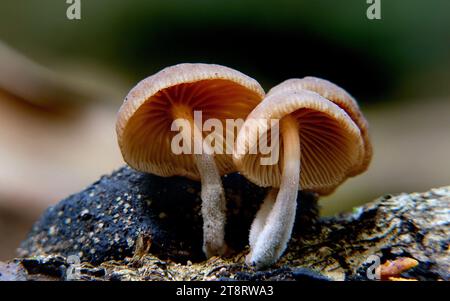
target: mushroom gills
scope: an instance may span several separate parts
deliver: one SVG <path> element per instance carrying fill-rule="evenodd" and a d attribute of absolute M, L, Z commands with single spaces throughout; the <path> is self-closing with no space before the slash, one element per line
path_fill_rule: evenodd
<path fill-rule="evenodd" d="M 217 255 L 224 255 L 227 249 L 224 238 L 225 234 L 226 212 L 226 206 L 225 195 L 219 171 L 216 165 L 213 152 L 208 144 L 204 142 L 202 133 L 194 121 L 192 114 L 192 110 L 188 107 L 180 104 L 174 105 L 172 111 L 174 121 L 181 127 L 186 126 L 186 121 L 190 124 L 191 131 L 182 130 L 181 132 L 185 141 L 192 141 L 193 150 L 201 150 L 200 155 L 194 152 L 193 157 L 199 172 L 201 180 L 201 196 L 202 202 L 201 211 L 203 219 L 203 251 L 208 258 Z"/>
<path fill-rule="evenodd" d="M 258 268 L 262 268 L 270 265 L 274 263 L 279 259 L 286 248 L 291 235 L 295 219 L 298 191 L 300 188 L 300 156 L 301 152 L 300 145 L 300 135 L 297 121 L 292 116 L 286 116 L 280 120 L 281 133 L 283 141 L 283 163 L 281 182 L 277 195 L 274 188 L 269 193 L 257 214 L 250 231 L 250 239 L 251 252 L 247 258 L 247 263 Z"/>

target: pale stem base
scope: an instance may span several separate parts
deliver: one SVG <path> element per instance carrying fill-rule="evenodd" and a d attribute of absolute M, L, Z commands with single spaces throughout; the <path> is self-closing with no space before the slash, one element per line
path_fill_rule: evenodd
<path fill-rule="evenodd" d="M 281 120 L 281 130 L 284 148 L 284 157 L 281 182 L 279 190 L 274 204 L 270 206 L 271 193 L 266 198 L 267 204 L 263 204 L 252 227 L 251 235 L 251 253 L 247 259 L 247 263 L 258 268 L 266 267 L 274 263 L 279 259 L 286 248 L 291 235 L 295 219 L 298 191 L 300 187 L 299 183 L 300 175 L 300 139 L 298 126 L 296 121 L 287 116 Z M 264 216 L 266 216 L 265 224 L 260 231 Z M 273 208 L 267 213 L 269 207 Z M 255 237 L 257 235 L 255 243 Z"/>

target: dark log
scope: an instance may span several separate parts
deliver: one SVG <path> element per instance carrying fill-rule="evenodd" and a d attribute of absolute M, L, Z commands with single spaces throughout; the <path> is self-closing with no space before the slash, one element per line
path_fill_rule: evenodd
<path fill-rule="evenodd" d="M 138 172 L 125 167 L 110 175 L 103 177 L 80 193 L 71 196 L 47 210 L 36 224 L 19 249 L 19 258 L 10 263 L 24 269 L 28 278 L 51 277 L 66 280 L 70 267 L 82 267 L 77 277 L 87 280 L 93 279 L 122 280 L 136 279 L 145 280 L 210 280 L 215 279 L 230 280 L 362 280 L 373 279 L 374 259 L 382 263 L 404 257 L 414 258 L 419 262 L 418 266 L 397 276 L 421 280 L 449 280 L 450 272 L 450 187 L 434 189 L 427 192 L 384 196 L 347 214 L 319 219 L 316 198 L 313 193 L 301 192 L 294 233 L 288 248 L 281 260 L 271 268 L 263 271 L 255 271 L 245 265 L 249 228 L 255 213 L 267 191 L 252 184 L 238 174 L 232 174 L 223 178 L 228 207 L 227 242 L 234 252 L 227 258 L 213 258 L 206 261 L 201 251 L 202 223 L 200 212 L 199 183 L 178 177 L 164 178 Z M 25 277 L 21 268 L 20 277 Z"/>

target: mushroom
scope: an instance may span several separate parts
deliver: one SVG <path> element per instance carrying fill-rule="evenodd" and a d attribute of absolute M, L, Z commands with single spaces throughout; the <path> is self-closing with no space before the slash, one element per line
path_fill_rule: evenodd
<path fill-rule="evenodd" d="M 251 228 L 249 240 L 251 251 L 247 258 L 247 263 L 257 268 L 261 268 L 275 263 L 285 250 L 291 235 L 295 218 L 298 190 L 311 190 L 323 195 L 330 193 L 364 164 L 365 144 L 359 127 L 346 112 L 333 102 L 314 92 L 302 89 L 280 90 L 267 95 L 265 99 L 251 112 L 238 135 L 235 145 L 242 150 L 236 149 L 233 158 L 238 170 L 251 181 L 260 186 L 273 188 L 268 194 L 256 216 Z M 280 159 L 273 165 L 261 165 L 262 154 L 250 152 L 260 138 L 255 132 L 266 133 L 273 130 L 268 124 L 255 121 L 273 119 L 279 120 L 280 136 L 279 134 Z M 277 141 L 272 141 L 272 147 Z"/>
<path fill-rule="evenodd" d="M 138 83 L 129 93 L 119 111 L 116 126 L 118 141 L 124 160 L 135 169 L 164 177 L 182 176 L 195 180 L 201 180 L 201 190 L 203 226 L 203 250 L 207 257 L 224 254 L 226 250 L 224 238 L 224 230 L 226 219 L 226 208 L 224 191 L 221 181 L 221 175 L 236 171 L 231 155 L 233 150 L 219 154 L 205 141 L 202 125 L 194 120 L 194 114 L 198 111 L 205 120 L 219 120 L 220 126 L 224 126 L 227 119 L 244 119 L 249 113 L 262 99 L 265 93 L 257 81 L 231 68 L 210 64 L 178 64 L 164 69 Z M 173 146 L 180 134 L 182 139 L 181 151 L 174 152 Z M 216 136 L 215 144 L 224 143 L 226 148 L 230 148 L 228 141 L 222 141 Z M 181 133 L 174 132 L 181 129 Z"/>
<path fill-rule="evenodd" d="M 364 158 L 363 163 L 359 166 L 355 166 L 355 170 L 348 175 L 352 176 L 357 175 L 365 171 L 370 163 L 373 153 L 368 130 L 368 123 L 361 111 L 356 100 L 346 91 L 342 88 L 327 80 L 315 77 L 309 76 L 301 79 L 293 78 L 285 81 L 272 88 L 266 95 L 269 95 L 283 91 L 295 91 L 301 89 L 309 90 L 317 93 L 341 107 L 349 115 L 359 128 L 364 141 Z"/>

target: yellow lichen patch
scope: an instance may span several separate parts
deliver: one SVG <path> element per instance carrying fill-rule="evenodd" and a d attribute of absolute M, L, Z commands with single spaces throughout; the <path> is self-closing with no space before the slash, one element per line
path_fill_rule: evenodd
<path fill-rule="evenodd" d="M 405 257 L 401 257 L 391 261 L 391 260 L 386 261 L 384 264 L 377 268 L 377 273 L 379 273 L 381 280 L 392 280 L 389 278 L 396 278 L 402 273 L 408 270 L 417 266 L 418 265 L 418 261 L 412 258 Z"/>
<path fill-rule="evenodd" d="M 387 280 L 392 281 L 419 281 L 416 279 L 405 278 L 399 277 L 389 277 L 389 279 Z"/>

